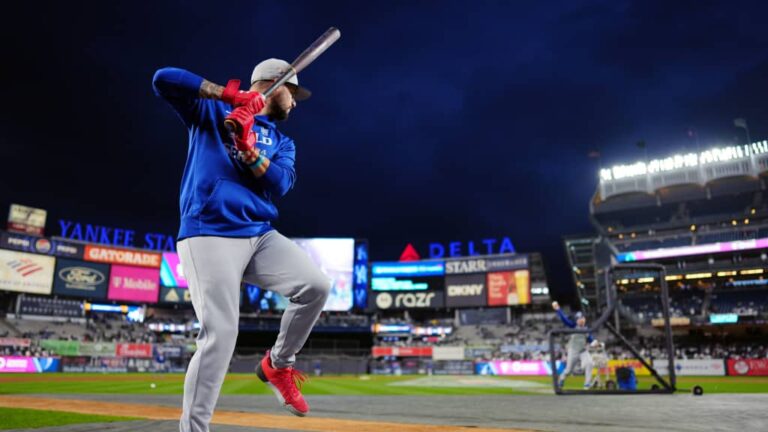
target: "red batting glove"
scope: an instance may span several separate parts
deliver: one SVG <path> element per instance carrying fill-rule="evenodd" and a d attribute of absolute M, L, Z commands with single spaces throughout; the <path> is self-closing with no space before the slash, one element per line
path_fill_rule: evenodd
<path fill-rule="evenodd" d="M 251 91 L 243 91 L 239 90 L 240 84 L 240 80 L 233 79 L 228 82 L 221 96 L 221 100 L 232 105 L 233 107 L 248 106 L 254 113 L 254 115 L 262 110 L 264 106 L 264 98 L 259 92 Z"/>
<path fill-rule="evenodd" d="M 226 118 L 227 121 L 232 121 L 237 125 L 236 130 L 233 134 L 236 148 L 241 151 L 248 151 L 254 147 L 256 140 L 256 136 L 252 129 L 254 124 L 254 115 L 248 106 L 242 106 L 234 109 Z"/>
<path fill-rule="evenodd" d="M 242 158 L 241 160 L 245 163 L 249 165 L 253 163 L 258 159 L 260 152 L 261 151 L 257 148 L 253 147 L 252 148 L 248 150 L 243 152 L 241 156 Z"/>

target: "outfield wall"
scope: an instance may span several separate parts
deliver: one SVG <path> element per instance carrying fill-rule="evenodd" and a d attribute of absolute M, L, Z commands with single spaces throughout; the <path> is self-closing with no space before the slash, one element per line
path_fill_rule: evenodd
<path fill-rule="evenodd" d="M 317 375 L 359 375 L 369 373 L 387 375 L 414 375 L 423 374 L 448 375 L 552 376 L 549 362 L 541 360 L 528 361 L 499 360 L 495 361 L 449 360 L 435 360 L 419 358 L 405 358 L 383 363 L 375 363 L 366 358 L 352 358 L 328 356 L 300 356 L 295 365 L 298 369 Z M 187 364 L 183 359 L 158 357 L 150 358 L 107 356 L 101 353 L 91 356 L 84 355 L 57 357 L 0 356 L 0 373 L 100 372 L 120 373 L 133 372 L 185 372 Z M 768 376 L 768 358 L 760 359 L 679 359 L 675 361 L 676 376 Z M 252 373 L 261 357 L 254 356 L 249 358 L 235 358 L 230 367 L 230 373 Z M 637 376 L 650 376 L 650 372 L 638 360 L 611 360 L 608 364 L 611 374 L 615 374 L 615 368 L 626 366 L 634 368 Z M 652 363 L 660 375 L 668 375 L 667 359 L 656 359 Z M 558 373 L 564 368 L 564 363 L 557 361 Z"/>
<path fill-rule="evenodd" d="M 0 373 L 38 373 L 59 372 L 61 367 L 61 363 L 59 358 L 44 358 L 21 356 L 0 356 Z"/>

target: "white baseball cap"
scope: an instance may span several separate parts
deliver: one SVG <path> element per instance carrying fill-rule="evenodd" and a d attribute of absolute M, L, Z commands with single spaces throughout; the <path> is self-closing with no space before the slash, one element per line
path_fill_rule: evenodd
<path fill-rule="evenodd" d="M 289 63 L 283 60 L 274 58 L 270 58 L 259 63 L 254 69 L 251 78 L 251 86 L 257 81 L 265 80 L 270 81 L 279 78 L 283 72 L 293 67 Z M 295 89 L 294 98 L 299 101 L 308 99 L 311 95 L 310 91 L 303 87 L 299 86 L 297 75 L 294 75 L 285 83 L 293 85 Z"/>

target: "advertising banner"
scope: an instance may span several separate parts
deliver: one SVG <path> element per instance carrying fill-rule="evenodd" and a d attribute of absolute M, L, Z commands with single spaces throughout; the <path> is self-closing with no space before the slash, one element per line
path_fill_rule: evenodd
<path fill-rule="evenodd" d="M 739 314 L 729 313 L 721 314 L 711 313 L 709 316 L 709 322 L 713 324 L 734 324 L 738 322 L 739 318 Z"/>
<path fill-rule="evenodd" d="M 75 356 L 79 355 L 80 341 L 49 340 L 45 339 L 40 341 L 41 348 L 45 349 L 57 355 L 62 356 Z"/>
<path fill-rule="evenodd" d="M 487 302 L 486 283 L 486 274 L 466 274 L 464 275 L 457 275 L 447 276 L 445 280 L 446 304 L 447 307 L 458 307 L 485 306 Z"/>
<path fill-rule="evenodd" d="M 503 353 L 514 353 L 539 352 L 547 352 L 549 349 L 549 345 L 547 342 L 542 344 L 502 344 L 500 347 L 500 351 Z"/>
<path fill-rule="evenodd" d="M 485 258 L 469 258 L 467 259 L 450 259 L 445 261 L 445 274 L 448 275 L 462 274 L 483 273 L 488 272 Z"/>
<path fill-rule="evenodd" d="M 80 355 L 86 356 L 99 357 L 114 357 L 116 354 L 116 344 L 111 342 L 80 342 Z"/>
<path fill-rule="evenodd" d="M 488 306 L 500 306 L 524 304 L 530 304 L 530 272 L 527 270 L 519 270 L 515 271 L 493 272 L 487 274 Z"/>
<path fill-rule="evenodd" d="M 116 355 L 119 357 L 150 358 L 153 356 L 152 344 L 119 343 L 117 346 Z"/>
<path fill-rule="evenodd" d="M 631 367 L 634 369 L 636 376 L 650 376 L 651 374 L 649 370 L 638 360 L 634 359 L 629 359 L 625 360 L 608 360 L 608 367 L 610 371 L 610 374 L 615 375 L 616 368 L 623 367 Z"/>
<path fill-rule="evenodd" d="M 422 262 L 377 262 L 371 264 L 371 290 L 376 291 L 442 291 L 444 286 L 445 263 L 441 261 L 424 261 Z M 373 309 L 375 309 L 375 302 L 373 302 Z"/>
<path fill-rule="evenodd" d="M 150 330 L 158 332 L 162 332 L 181 333 L 186 332 L 188 328 L 186 324 L 164 323 L 152 322 L 154 323 L 148 323 L 147 326 Z"/>
<path fill-rule="evenodd" d="M 475 370 L 478 375 L 494 375 L 517 376 L 546 376 L 551 375 L 551 366 L 548 362 L 541 360 L 519 361 L 510 361 L 499 361 L 479 362 L 475 364 Z M 562 363 L 558 362 L 558 369 Z"/>
<path fill-rule="evenodd" d="M 56 358 L 18 357 L 20 356 L 0 356 L 0 373 L 37 373 L 58 372 L 60 369 L 60 360 Z"/>
<path fill-rule="evenodd" d="M 109 279 L 109 265 L 59 258 L 56 264 L 53 292 L 54 294 L 96 299 L 105 299 L 107 295 L 107 291 Z"/>
<path fill-rule="evenodd" d="M 29 296 L 17 297 L 17 313 L 20 315 L 36 315 L 49 316 L 63 318 L 79 318 L 84 316 L 84 311 L 83 302 L 76 300 L 62 300 L 52 304 L 47 297 Z"/>
<path fill-rule="evenodd" d="M 64 357 L 62 360 L 62 372 L 87 372 L 110 373 L 124 373 L 128 371 L 126 358 L 114 357 L 92 357 L 82 356 L 80 357 Z"/>
<path fill-rule="evenodd" d="M 434 361 L 433 374 L 436 375 L 474 375 L 475 372 L 474 367 L 474 363 L 471 361 L 448 360 L 446 361 Z"/>
<path fill-rule="evenodd" d="M 617 255 L 618 262 L 630 262 L 646 260 L 656 260 L 666 258 L 720 253 L 736 251 L 768 248 L 768 238 L 761 238 L 748 240 L 722 242 L 702 244 L 693 246 L 686 246 L 636 251 L 621 253 Z"/>
<path fill-rule="evenodd" d="M 412 309 L 432 309 L 444 307 L 444 293 L 440 291 L 419 291 L 417 292 L 375 292 L 371 297 L 373 303 L 371 308 L 377 308 L 383 310 Z"/>
<path fill-rule="evenodd" d="M 465 352 L 465 346 L 433 346 L 432 356 L 433 360 L 464 360 Z"/>
<path fill-rule="evenodd" d="M 188 289 L 184 288 L 162 287 L 161 285 L 160 290 L 160 295 L 159 302 L 164 303 L 191 304 L 191 297 L 190 293 Z"/>
<path fill-rule="evenodd" d="M 492 356 L 495 350 L 495 347 L 489 346 L 469 346 L 465 348 L 465 358 L 470 359 L 474 359 L 488 357 Z"/>
<path fill-rule="evenodd" d="M 689 317 L 670 317 L 670 326 L 686 326 L 690 325 L 691 321 Z M 652 326 L 657 327 L 662 327 L 666 324 L 663 318 L 655 318 L 651 320 Z"/>
<path fill-rule="evenodd" d="M 445 261 L 418 261 L 416 262 L 375 262 L 371 264 L 371 275 L 376 278 L 381 277 L 412 276 L 443 276 L 445 273 Z"/>
<path fill-rule="evenodd" d="M 460 325 L 481 325 L 485 324 L 494 325 L 503 324 L 507 323 L 507 310 L 500 308 L 482 308 L 476 309 L 459 309 L 459 319 Z"/>
<path fill-rule="evenodd" d="M 426 346 L 424 347 L 372 347 L 372 357 L 379 357 L 392 356 L 399 357 L 432 357 L 433 351 L 433 346 Z"/>
<path fill-rule="evenodd" d="M 0 339 L 0 346 L 21 347 L 29 347 L 31 343 L 31 339 L 19 338 L 12 338 L 4 337 Z"/>
<path fill-rule="evenodd" d="M 7 226 L 9 231 L 13 231 L 32 234 L 34 235 L 43 236 L 47 217 L 47 211 L 43 209 L 39 209 L 16 204 L 11 204 L 9 213 Z"/>
<path fill-rule="evenodd" d="M 104 263 L 156 268 L 160 269 L 162 261 L 162 255 L 159 253 L 136 250 L 122 249 L 88 244 L 85 248 L 84 260 L 88 261 Z"/>
<path fill-rule="evenodd" d="M 0 232 L 0 248 L 17 250 L 26 252 L 82 259 L 84 251 L 84 246 L 79 244 L 57 239 L 51 239 L 23 234 L 7 232 Z"/>
<path fill-rule="evenodd" d="M 4 250 L 0 250 L 0 290 L 12 291 L 39 294 L 51 294 L 55 262 L 55 258 L 47 256 Z"/>
<path fill-rule="evenodd" d="M 458 274 L 465 274 L 484 273 L 496 271 L 503 271 L 523 269 L 527 269 L 529 265 L 527 255 L 521 255 L 516 254 L 511 255 L 492 257 L 477 257 L 462 259 L 448 259 L 445 263 L 445 275 Z"/>
<path fill-rule="evenodd" d="M 529 268 L 529 260 L 527 255 L 519 254 L 510 255 L 496 258 L 490 258 L 485 261 L 489 272 L 496 271 L 527 269 Z"/>
<path fill-rule="evenodd" d="M 178 254 L 173 252 L 166 252 L 162 254 L 162 261 L 160 275 L 161 285 L 165 287 L 174 287 L 187 288 L 188 284 L 183 272 Z"/>
<path fill-rule="evenodd" d="M 355 241 L 355 250 L 353 274 L 353 305 L 355 309 L 363 310 L 367 308 L 368 304 L 368 241 L 359 239 Z"/>
<path fill-rule="evenodd" d="M 727 367 L 728 375 L 733 376 L 768 376 L 768 359 L 764 358 L 765 359 L 727 359 Z"/>
<path fill-rule="evenodd" d="M 182 357 L 183 351 L 183 347 L 176 345 L 155 345 L 155 350 L 156 354 L 164 356 L 170 358 L 177 358 Z"/>
<path fill-rule="evenodd" d="M 390 324 L 374 323 L 372 326 L 372 333 L 375 334 L 400 335 L 410 335 L 412 331 L 413 326 L 409 324 Z"/>
<path fill-rule="evenodd" d="M 113 300 L 120 300 L 145 303 L 156 303 L 158 299 L 159 289 L 159 270 L 146 268 L 112 265 L 108 290 L 108 299 Z"/>
<path fill-rule="evenodd" d="M 725 359 L 675 359 L 675 371 L 677 376 L 723 376 L 726 374 Z M 668 359 L 654 359 L 652 365 L 660 375 L 668 375 Z"/>

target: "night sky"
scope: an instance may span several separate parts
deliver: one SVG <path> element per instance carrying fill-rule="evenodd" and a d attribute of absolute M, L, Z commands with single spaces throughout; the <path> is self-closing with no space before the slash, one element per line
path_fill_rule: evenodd
<path fill-rule="evenodd" d="M 66 2 L 13 2 L 5 7 L 2 19 L 4 102 L 0 131 L 2 150 L 0 212 L 12 202 L 48 209 L 48 234 L 59 235 L 58 218 L 172 235 L 178 228 L 178 192 L 186 152 L 187 132 L 170 107 L 151 92 L 152 73 L 162 66 L 182 67 L 223 85 L 230 77 L 248 81 L 253 66 L 263 58 L 278 57 L 291 61 L 331 25 L 340 28 L 343 37 L 298 77 L 315 95 L 298 107 L 281 127 L 297 144 L 297 186 L 278 204 L 282 215 L 275 226 L 287 236 L 351 236 L 370 239 L 372 260 L 395 260 L 410 241 L 425 255 L 428 243 L 510 237 L 519 252 L 542 251 L 556 296 L 572 290 L 561 235 L 589 232 L 588 202 L 595 189 L 599 165 L 638 161 L 645 156 L 635 143 L 645 140 L 649 156 L 666 156 L 699 147 L 745 143 L 744 131 L 733 126 L 734 117 L 746 118 L 753 140 L 768 138 L 768 30 L 768 2 L 626 1 L 303 1 L 168 1 Z M 602 152 L 600 160 L 586 157 L 593 148 Z"/>

